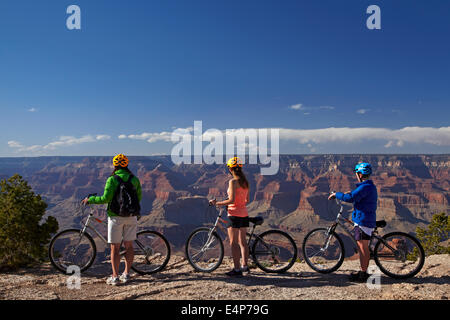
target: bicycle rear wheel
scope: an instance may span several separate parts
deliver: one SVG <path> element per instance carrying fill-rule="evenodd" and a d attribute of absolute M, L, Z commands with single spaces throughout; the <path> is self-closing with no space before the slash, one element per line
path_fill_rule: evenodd
<path fill-rule="evenodd" d="M 195 230 L 191 233 L 187 240 L 185 248 L 186 256 L 188 261 L 195 270 L 202 272 L 211 272 L 218 268 L 222 262 L 224 255 L 224 248 L 222 240 L 216 232 L 212 232 L 212 229 L 206 227 L 202 227 Z"/>
<path fill-rule="evenodd" d="M 374 258 L 375 262 L 382 272 L 393 278 L 402 279 L 412 277 L 418 273 L 423 267 L 425 259 L 425 253 L 423 248 L 419 241 L 414 237 L 406 233 L 400 232 L 395 232 L 384 235 L 376 244 L 374 250 Z"/>
<path fill-rule="evenodd" d="M 134 252 L 134 260 L 131 268 L 136 272 L 142 275 L 155 273 L 163 270 L 170 260 L 171 251 L 169 243 L 163 235 L 155 231 L 145 230 L 137 233 L 137 237 L 133 244 Z"/>
<path fill-rule="evenodd" d="M 281 273 L 285 272 L 292 267 L 296 260 L 297 256 L 297 247 L 292 237 L 283 231 L 275 230 L 270 230 L 256 236 L 256 240 L 254 241 L 251 254 L 255 263 L 259 268 L 268 273 Z"/>
<path fill-rule="evenodd" d="M 344 244 L 338 235 L 335 232 L 329 233 L 327 228 L 318 228 L 309 232 L 305 237 L 303 243 L 303 255 L 306 262 L 312 269 L 320 273 L 330 273 L 336 271 L 343 263 L 345 256 Z"/>
<path fill-rule="evenodd" d="M 82 272 L 89 268 L 95 260 L 96 254 L 96 246 L 94 241 L 90 235 L 86 233 L 82 233 L 81 229 L 68 229 L 60 232 L 53 237 L 49 246 L 49 258 L 52 265 L 58 270 L 66 274 L 68 266 L 77 266 L 80 270 Z"/>

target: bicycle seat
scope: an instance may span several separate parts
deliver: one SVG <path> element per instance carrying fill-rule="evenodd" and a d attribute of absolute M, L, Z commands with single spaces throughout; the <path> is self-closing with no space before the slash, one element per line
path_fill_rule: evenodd
<path fill-rule="evenodd" d="M 264 219 L 265 218 L 257 216 L 259 217 L 249 217 L 249 222 L 250 222 L 256 225 L 262 225 L 264 221 Z"/>
<path fill-rule="evenodd" d="M 385 220 L 379 220 L 381 221 L 376 221 L 376 226 L 377 228 L 381 228 L 385 227 L 387 223 L 386 222 Z"/>

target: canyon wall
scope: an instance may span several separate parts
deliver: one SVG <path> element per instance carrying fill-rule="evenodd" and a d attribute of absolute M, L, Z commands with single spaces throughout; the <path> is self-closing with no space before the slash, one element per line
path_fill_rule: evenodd
<path fill-rule="evenodd" d="M 259 165 L 245 165 L 244 170 L 251 185 L 250 202 L 248 206 L 250 216 L 261 215 L 267 220 L 260 230 L 270 227 L 283 229 L 291 233 L 300 241 L 304 233 L 317 226 L 329 223 L 335 218 L 337 207 L 335 202 L 326 200 L 330 190 L 347 192 L 355 187 L 356 180 L 352 170 L 357 162 L 370 162 L 375 170 L 372 179 L 378 188 L 379 196 L 377 217 L 388 222 L 387 230 L 400 230 L 413 233 L 417 226 L 427 224 L 434 213 L 449 212 L 450 180 L 450 155 L 281 155 L 280 160 L 280 171 L 274 176 L 261 176 Z M 130 168 L 141 180 L 143 195 L 141 224 L 164 232 L 175 248 L 181 248 L 187 236 L 192 229 L 205 223 L 213 223 L 216 213 L 207 206 L 207 199 L 225 199 L 229 175 L 224 165 L 174 165 L 169 156 L 149 157 L 130 157 Z M 61 228 L 78 226 L 83 217 L 78 205 L 82 198 L 90 193 L 102 194 L 105 181 L 112 172 L 111 157 L 39 157 L 35 158 L 0 158 L 0 179 L 19 173 L 29 182 L 35 192 L 41 194 L 49 205 L 47 213 L 58 218 Z M 98 206 L 94 209 L 99 217 L 105 217 L 105 206 Z M 345 207 L 350 215 L 351 204 Z"/>

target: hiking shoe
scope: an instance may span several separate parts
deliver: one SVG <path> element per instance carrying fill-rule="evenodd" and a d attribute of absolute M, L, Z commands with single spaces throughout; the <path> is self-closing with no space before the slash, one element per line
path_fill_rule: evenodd
<path fill-rule="evenodd" d="M 112 277 L 112 276 L 108 278 L 106 282 L 109 285 L 113 285 L 115 286 L 119 284 L 119 278 L 117 277 Z"/>
<path fill-rule="evenodd" d="M 234 277 L 238 277 L 242 276 L 242 272 L 241 270 L 237 271 L 233 269 L 225 274 L 228 276 Z"/>
<path fill-rule="evenodd" d="M 124 274 L 121 274 L 119 278 L 120 282 L 124 284 L 130 281 L 131 278 L 129 274 L 122 273 Z"/>
<path fill-rule="evenodd" d="M 349 279 L 350 281 L 363 283 L 367 281 L 367 280 L 370 276 L 367 272 L 359 271 L 350 274 Z"/>
<path fill-rule="evenodd" d="M 250 270 L 248 266 L 244 266 L 246 267 L 241 267 L 241 272 L 244 273 L 245 272 L 246 273 L 250 273 Z"/>

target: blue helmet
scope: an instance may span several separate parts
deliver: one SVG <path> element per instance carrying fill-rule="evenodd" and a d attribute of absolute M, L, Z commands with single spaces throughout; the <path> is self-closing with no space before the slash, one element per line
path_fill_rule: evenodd
<path fill-rule="evenodd" d="M 370 163 L 360 163 L 356 165 L 354 170 L 352 171 L 357 172 L 358 172 L 364 175 L 370 175 L 372 172 L 372 167 Z"/>

